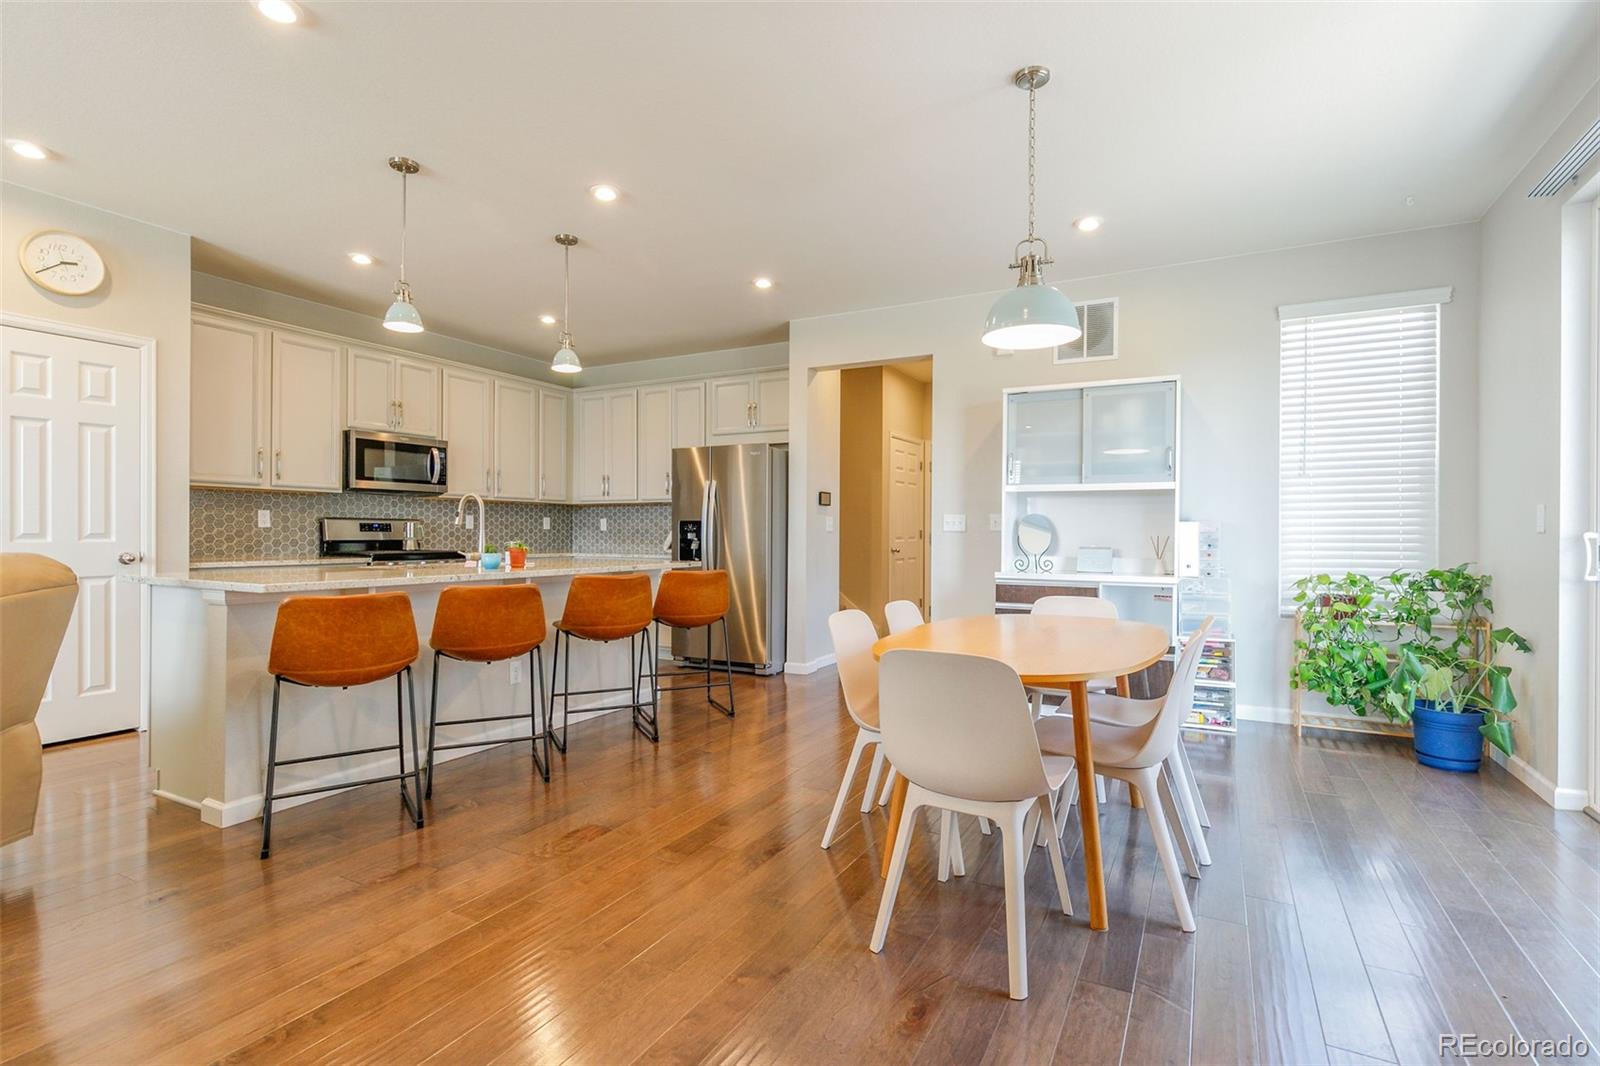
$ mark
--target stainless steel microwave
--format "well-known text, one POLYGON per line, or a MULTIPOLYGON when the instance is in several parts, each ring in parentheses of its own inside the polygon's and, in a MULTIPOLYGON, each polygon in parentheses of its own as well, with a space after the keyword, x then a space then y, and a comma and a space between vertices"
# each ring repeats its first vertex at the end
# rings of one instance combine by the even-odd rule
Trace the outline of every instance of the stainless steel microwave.
POLYGON ((347 431, 345 489, 426 495, 444 494, 447 486, 447 443, 442 440, 403 434, 354 429, 347 431))

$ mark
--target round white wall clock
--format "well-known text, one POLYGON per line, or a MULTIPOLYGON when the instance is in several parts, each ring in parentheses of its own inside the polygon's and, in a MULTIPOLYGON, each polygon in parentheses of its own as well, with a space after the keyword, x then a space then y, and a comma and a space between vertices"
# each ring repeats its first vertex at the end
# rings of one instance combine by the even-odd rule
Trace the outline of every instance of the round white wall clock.
POLYGON ((46 230, 32 235, 23 242, 19 250, 19 257, 24 273, 38 286, 60 295, 79 296, 92 293, 104 283, 106 273, 105 264, 97 250, 84 238, 64 231, 46 230))

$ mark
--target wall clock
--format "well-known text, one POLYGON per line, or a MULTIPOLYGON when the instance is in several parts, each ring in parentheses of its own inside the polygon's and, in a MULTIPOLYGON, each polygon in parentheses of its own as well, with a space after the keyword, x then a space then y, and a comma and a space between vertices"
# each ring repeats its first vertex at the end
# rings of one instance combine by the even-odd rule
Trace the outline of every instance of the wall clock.
POLYGON ((38 286, 60 295, 79 296, 94 292, 104 283, 106 273, 105 264, 97 250, 84 238, 63 231, 47 230, 32 235, 23 242, 19 250, 19 257, 24 273, 38 286))

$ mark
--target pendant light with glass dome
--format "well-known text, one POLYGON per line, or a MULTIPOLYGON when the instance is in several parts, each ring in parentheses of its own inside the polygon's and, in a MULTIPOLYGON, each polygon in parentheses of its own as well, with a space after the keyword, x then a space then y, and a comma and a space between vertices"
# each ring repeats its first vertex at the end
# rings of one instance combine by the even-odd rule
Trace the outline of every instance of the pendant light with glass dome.
POLYGON ((1076 309, 1070 299, 1044 281, 1043 267, 1052 264, 1047 243, 1035 233, 1036 165, 1036 94, 1050 79, 1049 69, 1041 66, 1028 66, 1017 71, 1012 82, 1029 93, 1028 143, 1028 235, 1017 246, 1011 268, 1020 271, 1017 287, 1000 297, 991 308, 981 340, 984 345, 1000 350, 1033 350, 1069 344, 1083 335, 1076 309))
POLYGON ((564 263, 564 278, 563 307, 560 338, 560 348, 552 360, 552 370, 559 373, 579 373, 582 369, 578 355, 574 349, 569 320, 570 308, 570 249, 578 243, 578 237, 564 233, 555 236, 555 241, 563 247, 564 263))
POLYGON ((400 275, 393 291, 395 299, 385 314, 383 325, 388 330, 405 333, 419 333, 425 330, 419 313, 413 303, 410 290, 405 277, 405 258, 408 215, 407 188, 408 177, 421 169, 415 160, 400 156, 388 159, 388 166, 402 176, 402 234, 400 264, 400 275))

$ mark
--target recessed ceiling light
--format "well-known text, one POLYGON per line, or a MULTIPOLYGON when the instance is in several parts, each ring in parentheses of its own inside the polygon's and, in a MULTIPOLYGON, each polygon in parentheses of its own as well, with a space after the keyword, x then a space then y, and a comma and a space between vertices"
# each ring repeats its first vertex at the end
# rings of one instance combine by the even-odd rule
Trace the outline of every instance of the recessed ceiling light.
POLYGON ((351 262, 360 266, 369 266, 373 264, 374 260, 370 254, 363 252, 353 251, 346 254, 351 262))
POLYGON ((540 315, 539 318, 540 323, 546 326, 556 325, 557 319, 553 314, 546 313, 540 315))
POLYGON ((619 191, 615 186, 607 184, 597 184, 590 187, 591 195, 598 201, 606 203, 616 201, 619 197, 619 191))
POLYGON ((49 156, 48 151, 35 143, 19 139, 7 139, 4 144, 14 153, 25 158, 36 160, 46 160, 49 156))
POLYGON ((756 288, 763 290, 767 290, 773 288, 774 282, 770 277, 756 277, 753 282, 756 288))
POLYGON ((1086 233, 1094 232, 1100 229, 1103 221, 1101 217, 1090 215, 1075 220, 1073 224, 1078 231, 1086 233))
POLYGON ((255 6, 260 14, 272 21, 282 24, 293 24, 299 20, 299 10, 293 0, 255 0, 255 6))

